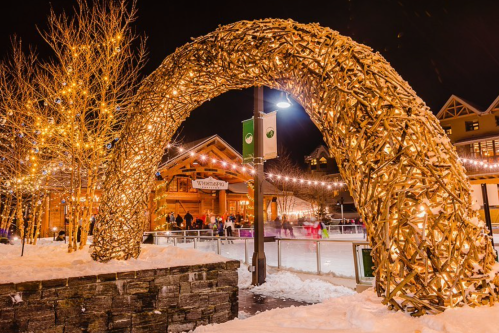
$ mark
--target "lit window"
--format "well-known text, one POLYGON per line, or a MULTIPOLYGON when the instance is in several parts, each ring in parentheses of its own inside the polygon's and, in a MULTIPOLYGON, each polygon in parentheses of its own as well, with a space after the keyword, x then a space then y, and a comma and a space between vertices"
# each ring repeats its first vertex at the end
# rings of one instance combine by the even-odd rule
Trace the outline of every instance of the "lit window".
POLYGON ((327 167, 327 159, 323 157, 319 160, 320 164, 320 168, 322 169, 326 169, 327 167))
POLYGON ((480 143, 481 145, 481 153, 482 157, 492 157, 494 154, 493 143, 490 139, 490 141, 484 141, 480 143))
POLYGON ((479 130, 479 124, 478 120, 474 120, 476 121, 469 121, 465 122, 466 130, 467 131, 475 131, 479 130))
POLYGON ((451 135, 452 133, 452 128, 449 126, 445 127, 443 127, 444 130, 447 135, 451 135))

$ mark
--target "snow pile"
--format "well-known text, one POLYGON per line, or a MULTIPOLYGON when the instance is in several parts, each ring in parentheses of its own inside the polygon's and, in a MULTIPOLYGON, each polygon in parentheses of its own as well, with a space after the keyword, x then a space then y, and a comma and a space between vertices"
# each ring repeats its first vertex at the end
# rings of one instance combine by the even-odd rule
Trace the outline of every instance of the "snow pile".
POLYGON ((239 287, 243 289, 247 289, 256 294, 277 298, 290 299, 297 301, 309 303, 318 303, 330 298, 340 297, 341 296, 354 294, 355 292, 348 288, 340 286, 336 286, 330 283, 317 279, 310 279, 302 280, 296 275, 290 272, 282 271, 272 274, 267 275, 266 281, 263 285, 257 286, 251 288, 251 273, 247 270, 247 266, 242 265, 239 269, 239 287))
POLYGON ((276 298, 287 298, 302 302, 313 303, 318 303, 330 298, 340 297, 341 296, 354 294, 355 292, 348 288, 341 286, 336 286, 330 283, 317 279, 307 279, 302 281, 298 276, 289 272, 283 271, 268 276, 265 284, 252 288, 251 291, 258 294, 269 296, 276 298))
POLYGON ((20 257, 21 251, 20 241, 16 241, 14 245, 0 245, 0 283, 20 282, 62 278, 119 272, 199 264, 221 262, 229 260, 212 253, 206 253, 194 250, 184 249, 171 246, 165 247, 150 245, 142 245, 142 251, 138 259, 133 259, 125 261, 118 261, 114 260, 107 263, 100 263, 91 259, 90 255, 91 251, 89 247, 71 254, 67 253, 67 244, 46 239, 40 239, 38 245, 25 245, 24 256, 20 257))
POLYGON ((248 266, 242 263, 238 270, 238 287, 241 289, 247 289, 251 287, 252 279, 252 273, 248 271, 248 266))
POLYGON ((452 333, 463 333, 476 332, 499 333, 499 306, 475 308, 466 307, 450 309, 439 315, 428 315, 418 318, 413 318, 408 314, 388 310, 372 290, 368 290, 363 293, 326 300, 322 303, 313 305, 270 310, 246 319, 238 319, 222 324, 199 327, 194 331, 198 333, 207 333, 211 332, 224 333, 248 333, 259 332, 263 333, 316 332, 335 332, 340 333, 357 332, 384 333, 388 332, 407 333, 435 333, 439 332, 452 333))

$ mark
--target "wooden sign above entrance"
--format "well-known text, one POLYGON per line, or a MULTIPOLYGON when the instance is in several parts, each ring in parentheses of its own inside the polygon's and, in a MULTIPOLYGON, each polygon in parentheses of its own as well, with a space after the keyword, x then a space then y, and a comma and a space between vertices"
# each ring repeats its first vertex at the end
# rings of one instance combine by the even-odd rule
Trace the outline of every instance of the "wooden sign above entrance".
POLYGON ((228 188, 228 182, 227 182, 212 178, 213 177, 207 177, 209 178, 202 179, 192 180, 192 187, 196 189, 221 190, 227 190, 228 188))

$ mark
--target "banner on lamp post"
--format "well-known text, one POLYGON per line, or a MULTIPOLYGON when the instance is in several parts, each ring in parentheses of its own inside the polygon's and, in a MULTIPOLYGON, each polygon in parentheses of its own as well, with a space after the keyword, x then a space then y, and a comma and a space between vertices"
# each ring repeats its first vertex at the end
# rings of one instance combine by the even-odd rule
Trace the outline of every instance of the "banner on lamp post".
POLYGON ((253 163, 254 155, 254 124, 253 119, 249 119, 244 121, 243 122, 243 164, 253 163))
POLYGON ((276 119, 277 111, 274 111, 267 114, 264 114, 263 119, 263 156, 265 160, 273 159, 277 157, 277 140, 276 123, 276 119))

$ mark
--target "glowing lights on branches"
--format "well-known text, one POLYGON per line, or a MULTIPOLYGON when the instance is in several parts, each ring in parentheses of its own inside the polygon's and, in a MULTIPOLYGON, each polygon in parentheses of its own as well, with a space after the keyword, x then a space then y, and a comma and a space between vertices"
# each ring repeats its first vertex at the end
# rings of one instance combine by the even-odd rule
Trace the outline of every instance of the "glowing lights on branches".
MULTIPOLYGON (((171 139, 171 135, 193 110, 206 101, 230 90, 262 85, 288 93, 301 104, 321 131, 365 222, 376 269, 376 292, 391 309, 411 312, 415 315, 443 312, 446 307, 495 304, 499 299, 499 278, 492 282, 491 268, 495 263, 495 255, 485 230, 479 223, 472 223, 479 217, 470 207, 471 198, 465 170, 458 162, 455 150, 447 140, 437 141, 444 133, 438 121, 420 98, 380 54, 330 29, 314 24, 302 24, 289 20, 243 21, 220 27, 215 31, 177 49, 141 86, 138 110, 129 121, 124 145, 120 145, 110 169, 104 198, 101 203, 103 219, 100 223, 105 234, 94 237, 94 258, 102 260, 135 258, 140 254, 141 232, 115 234, 116 230, 140 230, 146 221, 143 213, 156 167, 163 153, 162 148, 171 139), (424 203, 425 217, 417 207, 424 203), (145 130, 149 124, 155 124, 152 131, 145 130), (464 243, 469 246, 467 254, 463 253, 464 243), (133 165, 123 165, 128 160, 135 161, 133 165)), ((296 183, 323 188, 322 181, 296 178, 296 183)), ((279 181, 293 181, 293 175, 275 175, 279 181)), ((324 188, 335 185, 324 181, 324 188)))

